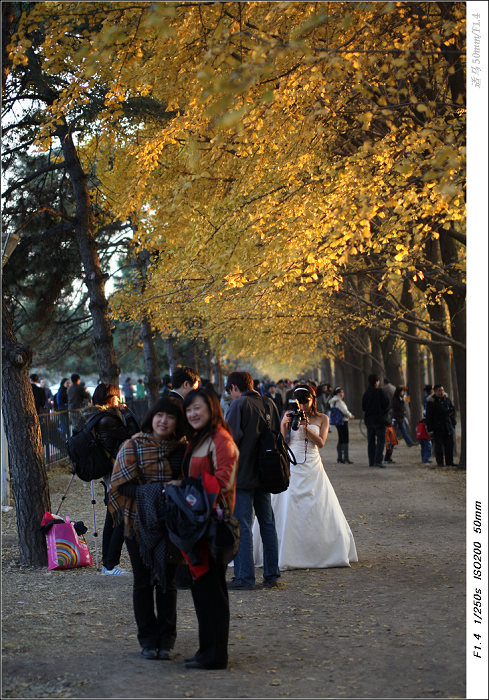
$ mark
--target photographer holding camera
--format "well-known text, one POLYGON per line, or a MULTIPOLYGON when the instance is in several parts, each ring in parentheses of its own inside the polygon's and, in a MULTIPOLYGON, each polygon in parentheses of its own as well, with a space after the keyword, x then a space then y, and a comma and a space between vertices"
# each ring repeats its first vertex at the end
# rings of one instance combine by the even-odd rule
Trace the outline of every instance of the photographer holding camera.
POLYGON ((289 440, 291 435, 291 431, 298 431, 300 426, 304 435, 304 439, 311 442, 319 448, 323 447, 327 438, 329 427, 329 420, 328 416, 317 411, 316 396, 313 388, 306 385, 298 385, 294 390, 293 398, 289 399, 286 411, 281 422, 281 432, 285 439, 289 440), (311 429, 310 425, 316 425, 319 429, 318 433, 311 429))

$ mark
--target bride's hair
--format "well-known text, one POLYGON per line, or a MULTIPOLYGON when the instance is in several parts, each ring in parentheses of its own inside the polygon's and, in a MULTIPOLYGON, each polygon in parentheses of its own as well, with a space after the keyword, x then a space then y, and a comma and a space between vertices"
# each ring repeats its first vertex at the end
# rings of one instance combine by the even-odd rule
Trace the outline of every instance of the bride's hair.
POLYGON ((300 401, 300 397, 303 399, 312 398, 312 402, 310 412, 313 415, 318 415, 316 393, 313 387, 305 384, 300 384, 295 387, 294 392, 294 397, 300 401))

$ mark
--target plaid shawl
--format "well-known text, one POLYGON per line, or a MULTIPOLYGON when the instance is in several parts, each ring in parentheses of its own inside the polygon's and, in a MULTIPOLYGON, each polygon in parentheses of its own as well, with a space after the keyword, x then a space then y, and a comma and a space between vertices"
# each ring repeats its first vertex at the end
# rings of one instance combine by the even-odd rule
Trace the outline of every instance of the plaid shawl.
POLYGON ((185 445, 185 439, 158 442, 151 434, 142 432, 134 435, 121 446, 113 467, 110 490, 108 496, 108 506, 115 523, 124 522, 124 536, 129 537, 137 537, 137 508, 136 499, 125 496, 119 491, 119 487, 127 483, 142 484, 156 482, 166 482, 175 478, 168 458, 172 452, 185 445))

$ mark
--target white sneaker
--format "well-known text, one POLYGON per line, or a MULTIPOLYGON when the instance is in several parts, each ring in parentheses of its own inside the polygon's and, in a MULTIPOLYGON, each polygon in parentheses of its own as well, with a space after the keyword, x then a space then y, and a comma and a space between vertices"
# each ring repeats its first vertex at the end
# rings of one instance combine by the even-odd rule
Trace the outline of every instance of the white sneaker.
POLYGON ((110 570, 103 566, 102 569, 102 575, 130 575, 130 572, 127 571, 119 567, 114 567, 114 568, 110 570))

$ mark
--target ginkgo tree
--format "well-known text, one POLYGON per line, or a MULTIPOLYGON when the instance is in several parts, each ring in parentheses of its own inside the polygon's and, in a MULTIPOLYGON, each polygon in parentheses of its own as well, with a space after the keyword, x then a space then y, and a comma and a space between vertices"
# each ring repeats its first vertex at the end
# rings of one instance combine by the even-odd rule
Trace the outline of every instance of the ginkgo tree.
MULTIPOLYGON (((354 304, 345 318, 345 282, 349 274, 369 276, 374 265, 376 285, 399 301, 407 278, 420 305, 416 315, 425 343, 432 343, 424 294, 428 267, 432 304, 451 304, 445 342, 453 342, 453 322, 464 308, 465 138, 464 72, 465 10, 464 3, 299 3, 191 3, 37 3, 20 30, 13 49, 15 61, 23 62, 30 33, 41 23, 46 37, 41 50, 44 71, 72 75, 39 131, 39 146, 48 144, 53 123, 106 85, 97 114, 97 133, 80 138, 81 157, 97 165, 97 176, 118 218, 138 221, 138 246, 152 255, 143 294, 129 286, 112 300, 111 309, 117 317, 137 321, 143 311, 162 334, 204 335, 215 352, 297 362, 334 352, 345 325, 351 330, 370 321, 371 313, 354 304), (435 241, 440 248, 440 263, 435 267, 425 251, 435 241)), ((382 319, 380 331, 402 333, 403 309, 382 319)), ((464 345, 459 328, 456 343, 464 345)), ((458 376, 464 376, 460 356, 458 376)))

